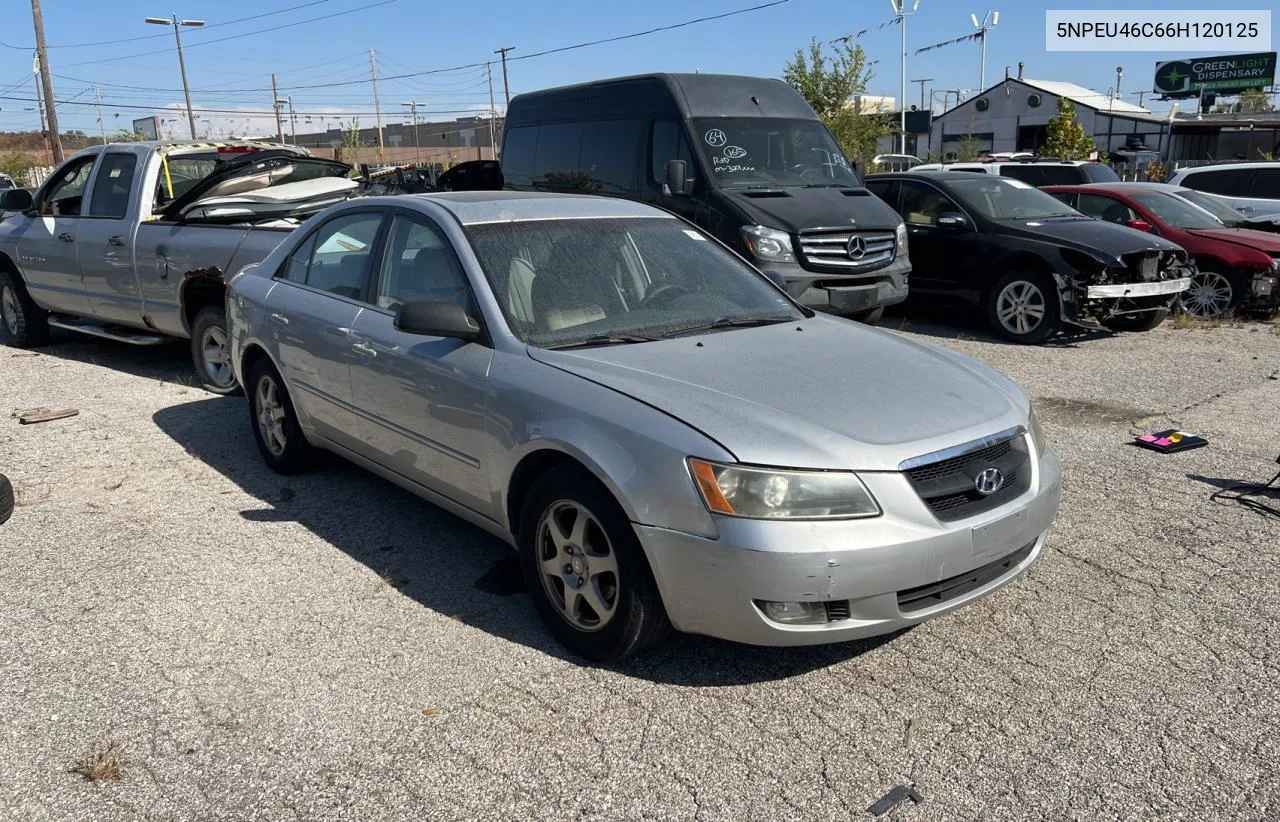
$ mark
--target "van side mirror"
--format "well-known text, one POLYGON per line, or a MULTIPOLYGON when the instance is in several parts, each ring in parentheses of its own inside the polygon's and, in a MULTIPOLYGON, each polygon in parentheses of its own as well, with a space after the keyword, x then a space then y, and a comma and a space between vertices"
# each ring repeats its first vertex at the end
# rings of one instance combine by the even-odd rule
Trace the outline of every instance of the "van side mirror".
POLYGON ((7 211, 25 212, 34 209, 34 198, 31 192, 25 189, 8 189, 0 197, 0 209, 7 211))
POLYGON ((430 336, 472 340, 480 336, 480 326, 477 320, 469 315, 461 306, 450 300, 425 300, 406 303, 399 308, 393 320, 394 327, 406 333, 424 336, 430 336))
POLYGON ((966 229, 969 224, 967 219, 963 214, 956 212, 944 212, 937 217, 936 224, 939 228, 955 231, 960 231, 966 229))
POLYGON ((671 160, 667 163, 665 171, 664 194, 675 196, 687 196, 692 193, 693 181, 686 176, 686 163, 681 160, 671 160))

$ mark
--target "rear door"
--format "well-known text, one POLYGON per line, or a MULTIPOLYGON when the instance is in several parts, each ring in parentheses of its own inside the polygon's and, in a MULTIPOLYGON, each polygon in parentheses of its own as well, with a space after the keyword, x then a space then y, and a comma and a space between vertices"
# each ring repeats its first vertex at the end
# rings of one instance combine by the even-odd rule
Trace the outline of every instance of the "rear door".
POLYGON ((361 359, 351 337, 377 259, 387 213, 383 208, 341 212, 315 228, 275 274, 278 284, 270 293, 267 304, 275 352, 296 408, 304 423, 335 443, 359 452, 361 429, 352 394, 351 367, 361 359))
POLYGON ((487 375, 493 352, 486 343, 403 333, 394 327, 395 311, 405 303, 426 300, 453 300, 475 317, 480 317, 468 279, 443 230, 425 214, 397 209, 370 303, 356 318, 351 340, 360 350, 360 361, 351 368, 353 393, 361 414, 362 440, 370 458, 393 471, 490 517, 493 513, 483 454, 487 401, 487 375))
POLYGON ((134 235, 139 213, 138 180, 143 166, 137 151, 127 148, 105 150, 95 170, 87 209, 81 218, 77 243, 80 272, 93 315, 109 322, 142 327, 142 304, 134 257, 134 235))
POLYGON ((1253 206, 1253 212, 1248 212, 1253 216, 1272 214, 1280 212, 1280 168, 1258 168, 1254 173, 1250 188, 1248 205, 1253 206))
POLYGON ((38 194, 36 205, 38 216, 27 221, 18 243, 19 266, 32 296, 39 305, 53 311, 76 315, 91 314, 91 303, 85 292, 80 274, 76 241, 83 222, 81 216, 90 178, 97 154, 72 159, 57 169, 38 194))

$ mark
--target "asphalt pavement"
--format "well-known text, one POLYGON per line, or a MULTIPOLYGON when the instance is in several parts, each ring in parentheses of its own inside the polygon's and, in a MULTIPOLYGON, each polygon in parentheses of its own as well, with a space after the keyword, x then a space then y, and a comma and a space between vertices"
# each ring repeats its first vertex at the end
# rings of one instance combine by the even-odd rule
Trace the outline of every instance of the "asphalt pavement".
POLYGON ((899 804, 884 817, 899 820, 1278 820, 1280 806, 1280 521, 1209 495, 1238 481, 1266 481, 1280 465, 1280 329, 1261 324, 1077 337, 1034 349, 997 343, 973 326, 889 319, 884 326, 978 356, 1013 377, 1031 393, 1065 471, 1062 508, 1046 553, 1023 579, 979 603, 896 636, 851 645, 767 650, 685 635, 618 667, 589 667, 566 655, 538 622, 509 551, 492 537, 341 461, 293 479, 269 473, 254 450, 244 398, 211 396, 193 387, 185 346, 141 349, 68 338, 34 356, 0 347, 0 469, 15 482, 19 506, 0 536, 0 820, 30 820, 856 819, 896 785, 912 786, 924 802, 899 804), (1176 426, 1210 438, 1208 448, 1165 456, 1128 445, 1134 433, 1176 426), (123 760, 120 780, 91 782, 73 771, 80 758, 115 742, 123 760), (36 406, 80 409, 74 418, 21 426, 7 412, 36 406))

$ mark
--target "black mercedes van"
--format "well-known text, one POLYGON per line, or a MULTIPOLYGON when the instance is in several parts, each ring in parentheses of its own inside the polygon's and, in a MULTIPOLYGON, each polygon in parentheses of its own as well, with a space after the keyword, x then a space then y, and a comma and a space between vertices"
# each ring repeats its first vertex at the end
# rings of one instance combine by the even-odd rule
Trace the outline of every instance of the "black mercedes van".
POLYGON ((640 200, 673 212, 713 234, 764 271, 781 278, 790 294, 808 306, 874 320, 885 306, 905 300, 910 266, 903 223, 895 212, 867 190, 825 126, 798 92, 777 79, 705 74, 656 74, 613 79, 522 94, 511 99, 503 137, 501 163, 506 189, 586 193, 640 200))

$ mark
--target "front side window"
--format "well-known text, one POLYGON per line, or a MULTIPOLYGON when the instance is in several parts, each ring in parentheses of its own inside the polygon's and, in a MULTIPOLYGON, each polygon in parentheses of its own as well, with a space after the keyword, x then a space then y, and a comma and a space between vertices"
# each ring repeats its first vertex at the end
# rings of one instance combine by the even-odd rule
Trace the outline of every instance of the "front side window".
POLYGON ((90 156, 69 163, 60 170, 57 175, 48 185, 41 199, 39 213, 48 216, 79 216, 82 212, 82 200, 96 156, 90 156))
POLYGON ((1057 217, 1082 217, 1083 215, 1052 196, 1024 182, 990 175, 950 181, 949 187, 962 204, 990 219, 999 220, 1030 220, 1057 217))
POLYGON ((376 299, 378 307, 394 311, 406 303, 431 300, 454 300, 471 314, 474 310, 467 281, 460 263, 448 242, 438 229, 419 218, 399 214, 395 219, 384 256, 376 299))
POLYGON ((1165 223, 1179 229, 1215 229, 1224 227, 1220 221, 1198 208, 1187 203, 1175 196, 1158 192, 1140 192, 1132 195, 1133 199, 1165 223))
POLYGON ((126 215, 131 197, 137 161, 137 157, 132 153, 109 152, 104 155, 96 173, 89 211, 89 216, 123 219, 126 215))
POLYGON ((906 223, 918 225, 936 225, 938 216, 943 213, 960 211, 957 206, 937 189, 932 186, 912 181, 901 181, 901 212, 906 223))
POLYGON ((693 121, 695 141, 717 185, 727 188, 818 187, 826 186, 861 187, 851 165, 821 121, 765 118, 704 118, 693 121))
POLYGON ((467 232, 499 304, 503 306, 514 333, 530 345, 549 348, 639 341, 707 329, 732 328, 736 325, 791 321, 806 316, 791 301, 745 263, 681 221, 666 217, 625 219, 578 219, 497 223, 471 226, 467 232))
POLYGON ((663 183, 666 178, 666 164, 672 160, 680 160, 686 163, 686 172, 691 172, 692 152, 680 124, 674 121, 659 120, 652 124, 651 134, 650 169, 651 180, 656 183, 663 183))
POLYGON ((305 273, 301 268, 297 253, 288 262, 285 277, 291 281, 304 283, 310 287, 351 299, 360 299, 369 275, 373 249, 383 218, 383 214, 366 212, 343 215, 330 220, 318 229, 302 246, 307 255, 305 273))

